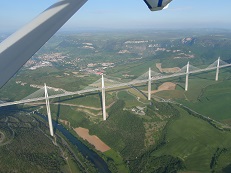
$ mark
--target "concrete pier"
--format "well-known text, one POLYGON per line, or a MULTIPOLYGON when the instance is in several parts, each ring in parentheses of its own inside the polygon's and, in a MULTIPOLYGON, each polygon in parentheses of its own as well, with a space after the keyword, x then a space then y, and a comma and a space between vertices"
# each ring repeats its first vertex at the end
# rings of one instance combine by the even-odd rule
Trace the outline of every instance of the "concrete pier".
POLYGON ((189 61, 187 65, 186 78, 185 87, 185 91, 188 91, 188 85, 189 71, 189 61))
POLYGON ((151 100, 151 77, 152 79, 151 74, 151 68, 149 68, 149 72, 148 81, 148 100, 151 100))
POLYGON ((50 106, 48 93, 46 84, 44 84, 45 94, 46 105, 48 118, 49 127, 50 131, 50 135, 53 136, 54 136, 53 127, 51 115, 50 106))
POLYGON ((220 62, 220 56, 217 61, 217 65, 216 76, 215 80, 218 81, 219 76, 219 72, 220 62))
POLYGON ((104 77, 102 74, 102 104, 103 118, 104 122, 105 121, 107 117, 106 114, 106 107, 105 92, 104 77))

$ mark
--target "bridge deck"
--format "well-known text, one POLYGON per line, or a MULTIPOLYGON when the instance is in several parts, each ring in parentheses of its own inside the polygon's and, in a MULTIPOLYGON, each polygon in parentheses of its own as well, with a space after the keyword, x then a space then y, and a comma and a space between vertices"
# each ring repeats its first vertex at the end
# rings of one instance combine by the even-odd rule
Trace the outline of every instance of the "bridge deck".
MULTIPOLYGON (((54 95, 47 97, 50 99, 63 97, 67 96, 78 95, 91 92, 99 91, 102 89, 100 88, 95 88, 93 89, 89 89, 73 92, 68 92, 61 94, 54 95)), ((45 100, 45 97, 38 97, 40 98, 36 98, 23 100, 11 102, 5 102, 0 104, 0 107, 22 104, 39 101, 44 100, 45 100)), ((123 83, 105 87, 105 89, 110 89, 122 87, 132 85, 144 83, 149 81, 149 79, 144 79, 146 80, 135 80, 127 83, 123 83)), ((162 75, 154 77, 151 78, 152 82, 154 80, 159 80, 164 79, 181 76, 186 75, 185 71, 184 73, 179 73, 163 76, 162 75)), ((195 70, 188 73, 190 74, 199 73, 201 72, 210 71, 218 68, 216 67, 215 67, 204 68, 206 69, 195 70)), ((219 68, 223 68, 231 66, 231 64, 227 64, 219 67, 219 68)))

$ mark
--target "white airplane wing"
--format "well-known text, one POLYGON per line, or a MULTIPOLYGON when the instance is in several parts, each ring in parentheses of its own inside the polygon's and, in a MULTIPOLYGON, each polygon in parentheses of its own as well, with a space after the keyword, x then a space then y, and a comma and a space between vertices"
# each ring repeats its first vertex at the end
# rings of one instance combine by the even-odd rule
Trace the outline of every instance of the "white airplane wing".
POLYGON ((0 88, 29 60, 57 31, 80 9, 88 0, 61 0, 50 7, 43 12, 36 18, 27 25, 12 35, 2 42, 0 44, 0 88))
POLYGON ((152 11, 156 11, 160 10, 165 9, 169 6, 167 5, 173 0, 144 0, 144 1, 147 5, 150 10, 152 11))
MULTIPOLYGON (((0 44, 0 88, 28 61, 29 60, 67 21, 89 0, 61 0, 50 7, 42 13, 36 18, 27 25, 12 35, 1 43, 0 44)), ((165 6, 169 4, 172 0, 144 0, 144 1, 152 11, 162 10, 165 6)))

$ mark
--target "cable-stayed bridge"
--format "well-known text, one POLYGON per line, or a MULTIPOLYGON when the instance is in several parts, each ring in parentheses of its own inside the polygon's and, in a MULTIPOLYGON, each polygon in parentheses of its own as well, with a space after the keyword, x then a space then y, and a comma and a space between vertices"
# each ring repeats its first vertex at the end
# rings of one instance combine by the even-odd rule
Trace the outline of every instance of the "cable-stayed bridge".
MULTIPOLYGON (((187 71, 187 67, 188 65, 182 67, 180 71, 176 73, 168 75, 164 75, 160 73, 154 72, 156 71, 151 71, 151 74, 149 74, 151 69, 136 79, 129 82, 124 83, 118 82, 114 80, 106 78, 104 78, 104 83, 106 83, 105 88, 106 89, 112 89, 129 86, 130 85, 134 85, 138 84, 145 83, 151 80, 152 81, 171 78, 186 75, 187 71)), ((47 86, 47 90, 49 94, 48 99, 58 98, 60 97, 76 95, 80 95, 86 93, 94 92, 97 91, 101 91, 102 87, 102 79, 99 79, 82 90, 73 92, 69 92, 62 89, 59 89, 47 86)), ((19 101, 7 102, 2 103, 1 102, 0 107, 14 105, 27 103, 45 100, 44 95, 44 91, 45 87, 42 87, 42 88, 26 97, 19 101)), ((217 69, 218 60, 206 68, 202 69, 200 69, 189 64, 189 68, 188 74, 192 74, 204 72, 217 69)), ((220 68, 218 69, 223 68, 231 66, 231 64, 229 64, 221 60, 220 61, 222 65, 218 67, 220 68)))
POLYGON ((151 100, 151 82, 158 80, 171 78, 186 75, 185 90, 188 91, 188 83, 189 75, 192 74, 204 72, 214 70, 216 69, 216 75, 215 79, 217 82, 219 75, 219 69, 231 66, 231 64, 224 62, 220 58, 206 68, 200 69, 189 64, 189 63, 185 66, 180 69, 177 73, 166 75, 152 71, 149 67, 149 70, 145 73, 136 79, 129 82, 118 82, 114 79, 106 78, 102 74, 102 78, 91 84, 82 90, 73 92, 69 92, 64 90, 46 86, 46 84, 42 88, 21 100, 17 101, 0 103, 0 107, 29 103, 44 100, 46 100, 46 103, 49 123, 51 136, 53 136, 53 129, 51 121, 50 107, 49 103, 49 99, 58 98, 67 96, 80 95, 82 94, 101 91, 102 93, 102 102, 103 120, 106 120, 107 116, 106 114, 105 97, 105 91, 114 89, 115 90, 120 88, 148 82, 148 100, 151 100))

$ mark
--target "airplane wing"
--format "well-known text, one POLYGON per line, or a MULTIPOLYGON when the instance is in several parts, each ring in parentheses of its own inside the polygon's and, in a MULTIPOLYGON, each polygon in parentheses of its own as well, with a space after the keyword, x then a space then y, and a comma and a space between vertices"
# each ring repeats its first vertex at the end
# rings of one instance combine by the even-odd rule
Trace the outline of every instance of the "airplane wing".
MULTIPOLYGON (((0 88, 28 61, 29 60, 67 21, 89 0, 61 0, 50 7, 33 20, 27 25, 18 31, 2 42, 0 44, 0 88)), ((148 6, 150 10, 154 11, 161 10, 169 4, 173 0, 143 0, 148 6)))
POLYGON ((2 42, 0 44, 0 88, 29 60, 57 31, 88 1, 86 0, 61 0, 50 7, 43 12, 36 18, 27 25, 12 35, 2 42))
POLYGON ((152 11, 156 11, 164 9, 168 7, 168 4, 173 0, 144 0, 144 1, 147 5, 150 10, 152 11))

